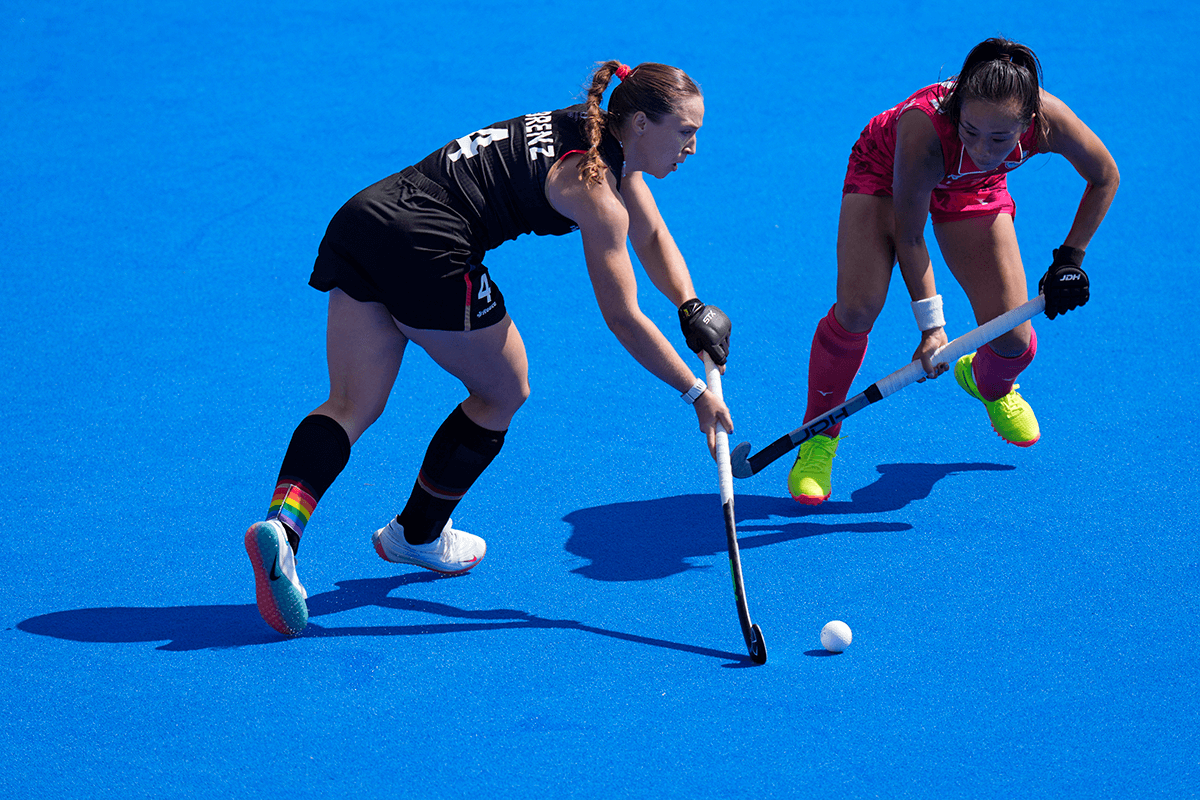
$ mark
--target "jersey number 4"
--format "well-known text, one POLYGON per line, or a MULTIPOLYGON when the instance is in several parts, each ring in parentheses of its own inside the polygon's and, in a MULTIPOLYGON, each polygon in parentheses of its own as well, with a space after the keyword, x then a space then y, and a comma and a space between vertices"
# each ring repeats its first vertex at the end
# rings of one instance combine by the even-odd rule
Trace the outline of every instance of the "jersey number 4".
POLYGON ((508 130, 503 128, 494 128, 490 129, 482 129, 455 140, 460 149, 456 152, 450 153, 448 157, 452 162, 456 162, 463 157, 471 158, 478 154, 479 148, 488 146, 494 142, 508 139, 508 130))
POLYGON ((492 301, 491 297, 492 291, 488 275, 485 272, 480 278, 479 290, 477 295, 478 299, 489 305, 492 301))

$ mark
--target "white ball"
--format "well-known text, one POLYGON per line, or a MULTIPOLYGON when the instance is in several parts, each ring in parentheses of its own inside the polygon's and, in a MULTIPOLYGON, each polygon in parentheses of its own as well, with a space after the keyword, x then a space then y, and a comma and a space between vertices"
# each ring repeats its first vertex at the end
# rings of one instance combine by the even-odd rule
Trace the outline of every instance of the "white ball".
POLYGON ((820 640, 823 647, 830 652, 839 653, 846 649, 852 642, 852 632, 847 624, 839 620, 835 620, 826 624, 822 629, 820 635, 820 640))

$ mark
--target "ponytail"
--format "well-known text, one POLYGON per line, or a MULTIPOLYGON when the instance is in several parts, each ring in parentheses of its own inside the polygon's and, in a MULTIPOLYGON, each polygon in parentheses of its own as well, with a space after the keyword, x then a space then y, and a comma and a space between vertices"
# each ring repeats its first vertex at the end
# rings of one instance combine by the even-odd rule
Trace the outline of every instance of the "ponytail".
POLYGON ((589 148, 580 166, 580 173, 588 185, 595 185, 601 183, 603 163, 599 148, 606 124, 614 130, 640 110, 653 122, 657 122, 676 109, 683 98, 701 94, 699 87, 686 73, 675 67, 646 61, 632 68, 615 59, 599 63, 594 73, 586 96, 584 131, 589 148), (601 99, 615 75, 620 82, 610 95, 607 112, 601 108, 601 99))
POLYGON ((960 123, 962 106, 969 100, 981 100, 994 103, 1017 103, 1022 119, 1026 124, 1036 118, 1040 132, 1044 135, 1047 129, 1045 120, 1040 115, 1040 87, 1042 80, 1042 69, 1038 58, 1030 48, 1016 42, 997 37, 988 39, 975 46, 967 56, 951 90, 943 100, 942 107, 955 128, 960 123))
POLYGON ((587 186, 598 185, 602 179, 602 162, 599 147, 606 122, 607 113, 601 108, 601 100, 612 78, 623 68, 629 70, 620 61, 610 60, 600 64, 593 74, 590 86, 587 91, 584 127, 585 137, 589 148, 580 166, 580 175, 585 179, 587 186))

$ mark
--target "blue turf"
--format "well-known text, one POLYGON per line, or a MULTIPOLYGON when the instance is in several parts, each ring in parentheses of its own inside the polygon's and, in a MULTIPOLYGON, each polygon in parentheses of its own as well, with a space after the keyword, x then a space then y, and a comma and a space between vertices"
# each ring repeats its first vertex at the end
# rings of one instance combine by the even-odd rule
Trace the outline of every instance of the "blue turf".
MULTIPOLYGON (((1198 333, 1192 204, 1173 195, 1198 120, 1186 60, 1198 13, 1184 4, 1052 4, 1031 10, 868 2, 831 7, 613 3, 567 11, 556 5, 252 3, 216 2, 127 5, 55 2, 4 11, 0 67, 5 369, 0 592, 7 598, 0 627, 0 761, 7 766, 4 796, 305 797, 790 797, 1195 797, 1200 774, 1194 706, 1200 577, 1194 522, 1197 378, 1179 357, 1198 333), (654 190, 703 296, 734 318, 734 358, 723 384, 742 439, 761 447, 801 422, 811 328, 834 300, 833 238, 845 155, 865 120, 921 85, 953 73, 972 43, 999 32, 1028 43, 1041 55, 1048 85, 1105 139, 1122 170, 1122 191, 1087 256, 1094 297, 1085 309, 1039 325, 1039 358, 1020 381, 1042 424, 1043 440, 1027 451, 1003 444, 951 378, 908 388, 847 423, 830 502, 810 510, 786 498, 786 462, 735 485, 746 591, 771 653, 763 668, 746 661, 728 574, 716 475, 690 411, 622 352, 595 310, 577 238, 515 241, 488 260, 529 349, 533 391, 501 455, 457 512, 457 522, 490 542, 486 564, 456 579, 392 567, 375 556, 368 538, 404 502, 425 444, 462 391, 413 347, 388 408, 315 514, 299 557, 312 619, 304 637, 285 642, 259 619, 241 533, 264 513, 292 426, 324 397, 323 297, 304 284, 326 220, 351 193, 487 122, 573 102, 595 59, 660 60, 684 66, 705 88, 707 113, 698 156, 654 190), (819 649, 820 626, 837 617, 854 628, 854 644, 836 658, 819 649)), ((1062 158, 1037 157, 1011 177, 1027 270, 1034 282, 1067 230, 1082 184, 1062 158)), ((902 365, 917 343, 900 285, 874 331, 858 388, 902 365)), ((961 291, 939 264, 949 323, 962 333, 971 317, 961 291)), ((673 309, 645 283, 643 306, 681 349, 673 309)))

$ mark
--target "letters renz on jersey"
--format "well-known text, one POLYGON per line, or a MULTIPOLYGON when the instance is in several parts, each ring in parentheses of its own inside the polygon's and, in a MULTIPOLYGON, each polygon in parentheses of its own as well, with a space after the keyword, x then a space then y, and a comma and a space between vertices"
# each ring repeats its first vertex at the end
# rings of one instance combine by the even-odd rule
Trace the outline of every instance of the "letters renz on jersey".
POLYGON ((524 117, 524 129, 530 158, 534 159, 541 155, 551 159, 555 158, 551 121, 551 111, 529 114, 524 117))

